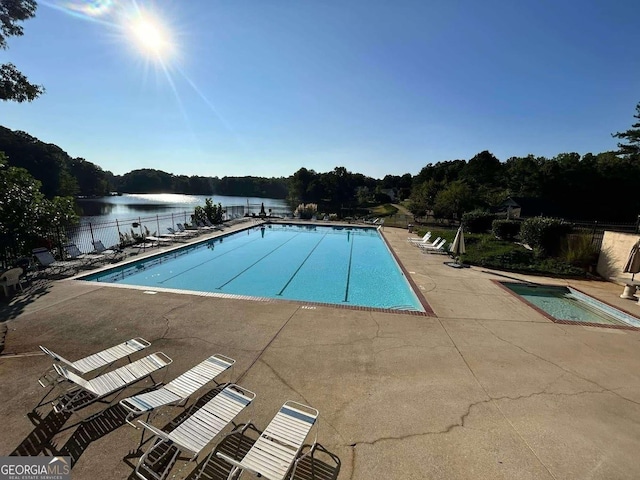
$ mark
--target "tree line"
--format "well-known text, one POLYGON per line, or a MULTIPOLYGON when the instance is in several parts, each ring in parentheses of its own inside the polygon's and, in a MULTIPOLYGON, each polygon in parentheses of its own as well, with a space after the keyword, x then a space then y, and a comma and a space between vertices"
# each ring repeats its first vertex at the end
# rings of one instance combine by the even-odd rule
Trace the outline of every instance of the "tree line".
MULTIPOLYGON (((501 161, 488 151, 481 152, 468 160, 446 160, 424 166, 417 175, 387 175, 382 180, 351 172, 341 165, 328 172, 318 172, 303 167, 288 177, 273 178, 251 177, 212 177, 177 175, 153 169, 140 169, 118 176, 82 158, 73 158, 56 145, 44 143, 27 133, 0 127, 0 152, 5 152, 8 165, 26 169, 41 185, 41 190, 46 198, 107 195, 111 192, 128 193, 172 193, 253 197, 286 198, 293 207, 301 203, 315 203, 325 212, 346 216, 371 204, 408 199, 407 205, 414 215, 422 216, 428 213, 437 218, 460 218, 464 212, 477 209, 493 210, 509 197, 525 197, 543 199, 565 218, 587 220, 634 221, 640 213, 640 200, 635 189, 640 182, 640 121, 626 131, 613 134, 622 141, 619 151, 594 154, 561 153, 552 158, 530 155, 501 161)), ((634 118, 640 120, 640 102, 634 118)))
POLYGON ((73 158, 57 145, 43 142, 25 132, 16 131, 0 126, 0 151, 5 153, 9 165, 26 169, 37 180, 41 183, 41 191, 47 198, 71 196, 93 197, 108 195, 113 192, 124 193, 174 193, 204 195, 224 195, 250 197, 286 198, 288 191, 288 178, 238 177, 212 177, 177 175, 153 169, 137 169, 120 176, 104 170, 97 165, 82 158, 73 158))
POLYGON ((579 220, 634 221, 640 213, 640 200, 635 190, 640 181, 640 155, 620 155, 615 152, 592 154, 563 153, 551 158, 530 155, 525 157, 512 157, 501 163, 491 152, 485 151, 476 155, 468 161, 460 160, 440 162, 425 166, 414 179, 410 200, 410 208, 415 215, 423 215, 428 212, 439 218, 460 218, 463 213, 476 209, 489 210, 497 207, 508 197, 524 197, 542 199, 549 205, 553 206, 553 211, 565 218, 579 220))

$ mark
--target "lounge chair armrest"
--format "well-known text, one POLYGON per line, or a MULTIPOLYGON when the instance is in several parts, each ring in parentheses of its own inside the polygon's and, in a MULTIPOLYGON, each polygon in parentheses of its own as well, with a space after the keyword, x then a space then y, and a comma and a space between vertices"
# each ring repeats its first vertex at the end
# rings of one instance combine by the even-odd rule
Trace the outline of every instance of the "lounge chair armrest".
POLYGON ((151 344, 152 343, 146 340, 141 337, 137 337, 133 339, 145 346, 145 348, 149 347, 151 344))
POLYGON ((130 399, 126 398, 124 399, 119 401, 119 404, 130 413, 126 416, 133 415, 139 415, 143 413, 144 413, 144 411, 139 409, 137 406, 128 401, 130 399))
POLYGON ((219 451, 215 453, 217 457, 222 459, 226 462, 236 467, 242 469, 247 468, 243 466, 242 463, 234 459, 227 455, 222 452, 219 451))
POLYGON ((224 355, 220 354, 216 353, 218 354, 214 354, 213 357, 218 358, 223 361, 232 365, 236 363, 236 360, 233 359, 224 355))
POLYGON ((159 357, 164 357, 165 365, 163 366, 167 366, 170 365, 173 361, 170 357, 163 352, 160 351, 156 352, 153 354, 159 357))
POLYGON ((225 388, 230 388, 228 389, 234 390, 240 394, 248 398, 252 401, 255 399, 256 395, 255 393, 247 389, 236 384, 230 384, 225 388))
POLYGON ((316 409, 310 406, 297 402, 295 401, 289 400, 285 402, 284 406, 290 406, 295 405, 297 409, 303 411, 301 412, 311 413, 314 418, 317 418, 319 415, 319 411, 316 409))

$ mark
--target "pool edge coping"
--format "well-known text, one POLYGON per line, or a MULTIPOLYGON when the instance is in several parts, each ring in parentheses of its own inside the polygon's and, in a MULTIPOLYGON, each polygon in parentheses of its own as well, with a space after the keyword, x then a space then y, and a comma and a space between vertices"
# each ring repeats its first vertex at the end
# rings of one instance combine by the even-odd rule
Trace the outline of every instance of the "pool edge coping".
MULTIPOLYGON (((139 259, 130 259, 118 264, 104 267, 66 279, 67 281, 90 282, 101 287, 120 288, 161 293, 170 293, 203 297, 235 299, 257 301, 268 303, 285 302, 310 306, 319 306, 343 309, 431 317, 436 317, 434 312, 385 237, 378 231, 379 236, 392 256, 419 302, 425 311, 406 310, 339 304, 288 299, 282 299, 236 294, 231 294, 190 290, 108 283, 95 282, 82 278, 114 268, 146 260, 181 249, 194 246, 207 241, 220 238, 250 229, 256 228, 269 222, 265 222, 261 224, 252 224, 229 232, 225 232, 188 243, 174 246, 165 250, 156 252, 139 259)), ((352 225, 348 227, 373 230, 378 228, 363 225, 352 225)), ((295 225, 304 225, 333 226, 329 224, 323 225, 315 223, 301 223, 295 225)), ((275 225, 285 223, 278 221, 275 225)))

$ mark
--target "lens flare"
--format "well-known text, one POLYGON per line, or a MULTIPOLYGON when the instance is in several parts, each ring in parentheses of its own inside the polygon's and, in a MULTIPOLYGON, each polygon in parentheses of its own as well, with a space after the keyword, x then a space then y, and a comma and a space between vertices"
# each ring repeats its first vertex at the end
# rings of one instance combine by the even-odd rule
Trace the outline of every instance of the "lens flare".
POLYGON ((104 0, 82 1, 78 0, 76 1, 72 1, 60 2, 61 6, 71 11, 86 15, 92 17, 99 17, 108 14, 112 9, 114 5, 114 0, 104 0))

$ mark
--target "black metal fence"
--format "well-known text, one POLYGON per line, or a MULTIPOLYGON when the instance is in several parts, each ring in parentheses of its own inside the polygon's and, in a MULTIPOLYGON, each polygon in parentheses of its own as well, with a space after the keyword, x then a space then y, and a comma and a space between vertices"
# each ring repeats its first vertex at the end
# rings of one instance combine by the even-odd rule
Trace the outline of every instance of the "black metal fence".
MULTIPOLYGON (((112 221, 96 221, 89 217, 81 218, 80 224, 63 227, 53 227, 48 231, 29 242, 29 245, 18 245, 10 240, 1 243, 5 246, 0 249, 0 262, 3 268, 11 266, 17 262, 21 257, 30 257, 30 249, 36 247, 44 247, 52 251, 56 258, 61 259, 65 258, 64 245, 73 242, 83 254, 94 251, 94 242, 100 240, 106 248, 119 247, 124 236, 130 238, 150 235, 157 236, 168 233, 168 228, 176 229, 178 223, 189 224, 194 211, 192 210, 117 219, 112 221)), ((259 215, 261 208, 261 204, 244 204, 224 207, 223 220, 229 220, 239 218, 249 215, 259 215)), ((264 213, 279 216, 285 216, 290 214, 290 210, 286 207, 267 209, 264 213)))
MULTIPOLYGON (((636 233, 640 234, 640 216, 637 222, 629 223, 618 223, 594 221, 566 220, 574 226, 573 230, 574 234, 590 235, 592 244, 600 250, 605 231, 610 231, 626 233, 636 233)), ((412 215, 398 214, 385 217, 385 226, 391 226, 403 228, 407 228, 411 225, 415 226, 420 225, 434 227, 440 229, 454 229, 458 227, 458 223, 446 220, 439 221, 431 217, 423 217, 417 218, 412 215)), ((515 219, 523 221, 526 219, 515 219)))

